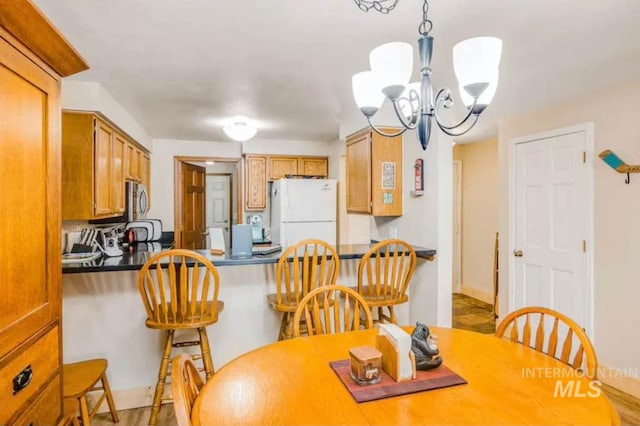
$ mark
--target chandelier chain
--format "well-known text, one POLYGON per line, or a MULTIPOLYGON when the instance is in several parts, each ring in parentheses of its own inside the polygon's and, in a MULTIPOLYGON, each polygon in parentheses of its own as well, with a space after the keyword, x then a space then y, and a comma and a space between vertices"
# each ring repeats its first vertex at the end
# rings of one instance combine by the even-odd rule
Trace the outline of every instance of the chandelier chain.
POLYGON ((424 0, 423 7, 423 19, 420 25, 419 26, 419 33, 424 36, 428 35, 432 29, 433 27, 432 21, 428 19, 429 5, 427 0, 424 0))
POLYGON ((355 4, 363 11, 368 12, 372 8, 377 11, 383 14, 387 14, 395 8, 399 0, 354 0, 355 4))

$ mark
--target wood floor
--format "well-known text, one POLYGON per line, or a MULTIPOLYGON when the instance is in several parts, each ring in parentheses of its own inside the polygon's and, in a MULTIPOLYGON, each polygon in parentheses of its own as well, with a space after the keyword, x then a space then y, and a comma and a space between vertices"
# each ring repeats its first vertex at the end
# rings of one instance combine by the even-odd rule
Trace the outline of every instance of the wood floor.
MULTIPOLYGON (((488 334, 494 334, 496 326, 492 311, 492 306, 481 301, 463 295, 455 294, 453 298, 453 327, 488 334)), ((640 425, 640 400, 613 388, 603 385, 604 392, 610 399, 620 414, 622 425, 640 425)), ((119 425, 134 426, 147 425, 150 412, 150 407, 119 411, 120 421, 119 425)), ((161 409, 159 417, 158 426, 177 426, 172 404, 164 404, 161 409)), ((96 416, 91 426, 102 426, 113 425, 109 413, 96 416)))

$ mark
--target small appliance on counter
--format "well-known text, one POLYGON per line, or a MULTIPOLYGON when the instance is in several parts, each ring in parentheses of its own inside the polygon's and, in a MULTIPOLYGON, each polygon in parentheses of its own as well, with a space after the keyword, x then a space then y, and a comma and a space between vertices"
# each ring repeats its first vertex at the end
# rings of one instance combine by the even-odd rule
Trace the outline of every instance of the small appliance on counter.
POLYGON ((264 236, 263 219, 261 215, 255 214, 248 216, 247 223, 251 225, 251 233, 253 241, 264 241, 264 236))
POLYGON ((236 225, 232 225, 232 243, 231 247, 232 257, 236 257, 243 258, 252 256, 252 226, 248 224, 240 224, 236 225))

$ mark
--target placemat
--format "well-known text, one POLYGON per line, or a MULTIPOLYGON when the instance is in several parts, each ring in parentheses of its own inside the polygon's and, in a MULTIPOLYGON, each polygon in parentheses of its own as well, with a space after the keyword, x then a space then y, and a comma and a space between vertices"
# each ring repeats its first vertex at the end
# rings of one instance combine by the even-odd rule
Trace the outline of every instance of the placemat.
POLYGON ((385 372, 381 370, 381 381, 376 384, 360 386, 350 378, 350 360, 344 360, 334 361, 329 363, 331 367, 338 376, 354 399, 359 403, 401 395, 435 389, 448 387, 468 383, 462 377, 443 365, 435 369, 427 371, 417 371, 416 379, 400 382, 396 382, 385 372))

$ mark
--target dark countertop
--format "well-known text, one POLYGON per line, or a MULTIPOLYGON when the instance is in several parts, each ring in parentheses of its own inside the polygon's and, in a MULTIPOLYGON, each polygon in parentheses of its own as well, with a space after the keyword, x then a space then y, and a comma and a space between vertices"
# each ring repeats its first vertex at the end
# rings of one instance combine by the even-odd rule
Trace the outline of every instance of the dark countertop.
MULTIPOLYGON (((157 251, 138 251, 131 253, 126 253, 119 257, 110 257, 103 256, 95 260, 85 263, 76 263, 64 264, 62 270, 63 274, 76 273, 140 270, 146 261, 153 256, 164 250, 157 251)), ((232 266, 262 264, 276 264, 283 251, 263 255, 255 255, 251 257, 235 258, 229 253, 222 255, 211 255, 208 250, 197 250, 197 252, 203 255, 207 258, 216 266, 232 266)), ((363 256, 374 244, 363 244, 359 245, 341 245, 336 248, 340 259, 345 260, 362 258, 363 256)), ((417 246, 413 246, 417 256, 431 261, 436 254, 436 250, 417 246)))

